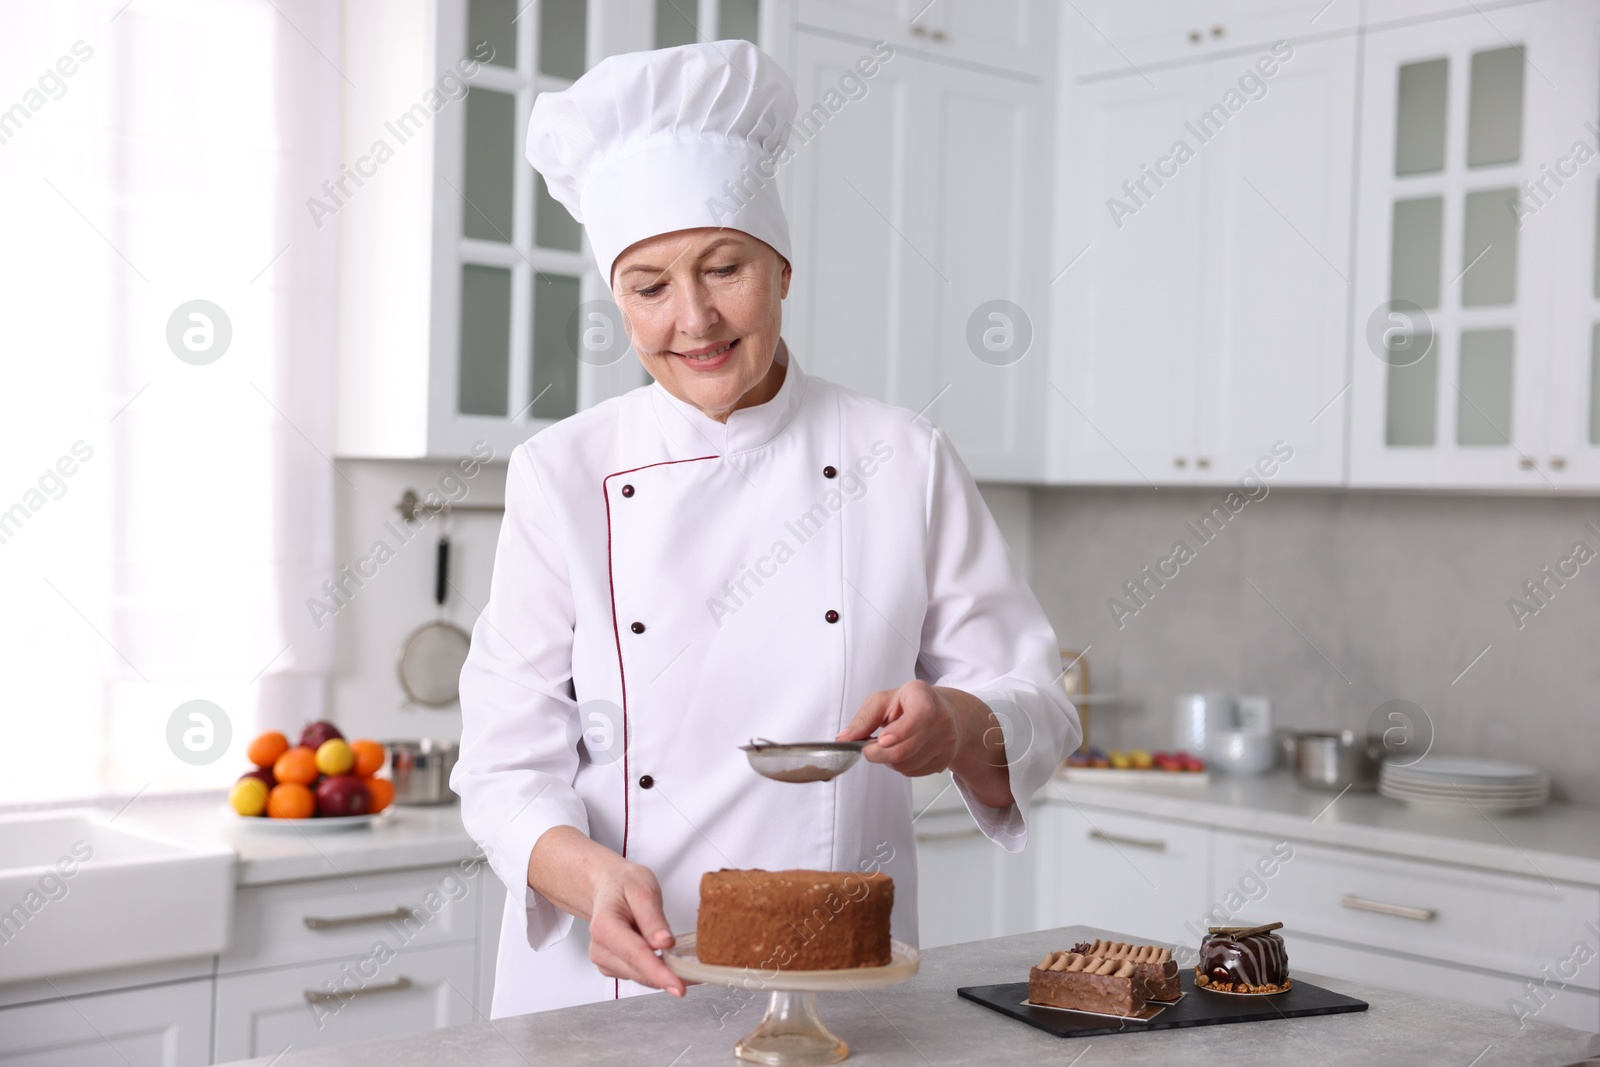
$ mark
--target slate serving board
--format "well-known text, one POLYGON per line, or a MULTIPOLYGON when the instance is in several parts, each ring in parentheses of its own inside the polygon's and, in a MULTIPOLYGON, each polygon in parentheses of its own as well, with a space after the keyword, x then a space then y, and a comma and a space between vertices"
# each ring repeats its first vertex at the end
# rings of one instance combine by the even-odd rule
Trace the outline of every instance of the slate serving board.
POLYGON ((957 995, 1061 1038, 1085 1037, 1364 1011, 1369 1004, 1295 978, 1289 992, 1267 995, 1236 995, 1210 992, 1195 988, 1192 968, 1180 971, 1180 984, 1186 995, 1146 1023, 1025 1005, 1029 983, 1023 982, 957 988, 957 995))

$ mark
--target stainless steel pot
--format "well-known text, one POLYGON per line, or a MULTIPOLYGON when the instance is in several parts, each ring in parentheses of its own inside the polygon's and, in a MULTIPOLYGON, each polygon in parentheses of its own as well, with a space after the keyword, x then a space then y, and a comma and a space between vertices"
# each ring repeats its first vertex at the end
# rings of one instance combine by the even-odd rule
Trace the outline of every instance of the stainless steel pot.
POLYGON ((1381 738, 1362 735, 1351 729, 1337 732, 1301 732, 1295 736, 1295 770, 1300 783, 1309 788, 1338 792, 1347 789, 1354 791, 1373 791, 1377 784, 1383 751, 1381 738))
POLYGON ((459 754, 459 744, 454 741, 424 739, 385 742, 389 754, 390 772, 395 788, 394 803, 404 805, 433 805, 453 802, 457 798, 449 786, 449 778, 459 754))

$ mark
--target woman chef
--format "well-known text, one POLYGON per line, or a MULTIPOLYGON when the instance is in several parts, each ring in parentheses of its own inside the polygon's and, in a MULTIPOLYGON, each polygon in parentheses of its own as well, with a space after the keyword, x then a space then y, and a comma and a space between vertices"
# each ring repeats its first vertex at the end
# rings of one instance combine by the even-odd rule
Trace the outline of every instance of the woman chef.
POLYGON ((917 889, 909 777, 947 770, 981 830, 1008 852, 1024 847, 1029 800, 1080 736, 1057 676, 1058 643, 1036 600, 1017 577, 997 527, 947 438, 924 419, 807 376, 780 336, 782 302, 791 280, 791 239, 773 180, 797 106, 789 77, 750 43, 726 41, 609 57, 564 92, 540 94, 533 107, 526 152, 554 195, 583 225, 651 384, 546 428, 512 454, 490 600, 476 626, 461 683, 463 739, 453 778, 465 824, 510 892, 504 915, 492 1014, 497 1018, 662 988, 681 996, 685 987, 654 954, 694 927, 701 873, 727 868, 883 870, 896 881, 892 936, 916 943, 917 889), (828 783, 784 784, 756 776, 738 747, 755 735, 787 741, 867 738, 864 762, 828 783))

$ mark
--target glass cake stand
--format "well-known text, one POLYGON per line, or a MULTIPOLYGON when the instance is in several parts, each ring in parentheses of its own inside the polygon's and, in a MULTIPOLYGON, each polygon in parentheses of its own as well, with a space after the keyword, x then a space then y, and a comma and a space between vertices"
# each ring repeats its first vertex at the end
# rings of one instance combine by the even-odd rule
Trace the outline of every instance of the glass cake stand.
POLYGON ((850 1055, 846 1043, 828 1030, 817 1013, 815 997, 816 992, 844 992, 883 987, 907 981, 916 974, 921 959, 917 949, 898 941, 891 941, 891 962, 883 966, 838 970, 780 971, 769 978, 759 969, 704 964, 697 959, 695 933, 680 936, 673 948, 663 951, 662 959, 672 972, 684 980, 771 993, 766 1014, 756 1028, 737 1042, 734 1053, 738 1059, 771 1067, 810 1067, 841 1062, 850 1055))

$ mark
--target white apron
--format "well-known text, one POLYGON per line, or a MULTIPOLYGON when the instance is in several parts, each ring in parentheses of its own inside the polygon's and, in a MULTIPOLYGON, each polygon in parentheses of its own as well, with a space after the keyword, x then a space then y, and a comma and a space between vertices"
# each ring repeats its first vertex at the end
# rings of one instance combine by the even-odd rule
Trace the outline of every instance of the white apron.
POLYGON ((502 1017, 649 991, 602 975, 588 958, 588 929, 525 886, 528 857, 541 833, 568 824, 656 873, 672 930, 694 930, 700 875, 721 868, 883 870, 895 879, 893 937, 916 944, 916 872, 909 778, 865 761, 828 783, 784 784, 756 776, 738 747, 754 736, 783 740, 832 740, 869 693, 917 679, 974 692, 995 707, 1004 728, 1015 806, 995 810, 962 793, 982 831, 1010 852, 1024 847, 1028 799, 1078 741, 1078 723, 1058 683, 1058 642, 1034 597, 1018 578, 996 525, 947 439, 926 421, 804 374, 792 357, 779 395, 720 424, 652 384, 539 432, 512 455, 491 592, 461 678, 462 748, 452 779, 466 826, 508 888, 492 1011, 502 1017))

